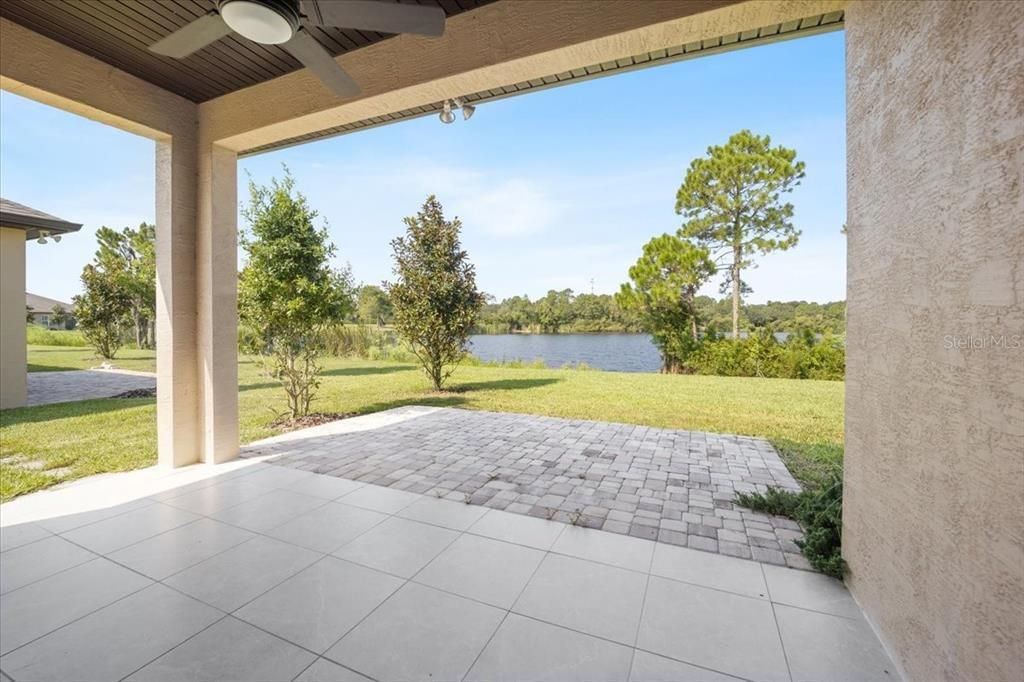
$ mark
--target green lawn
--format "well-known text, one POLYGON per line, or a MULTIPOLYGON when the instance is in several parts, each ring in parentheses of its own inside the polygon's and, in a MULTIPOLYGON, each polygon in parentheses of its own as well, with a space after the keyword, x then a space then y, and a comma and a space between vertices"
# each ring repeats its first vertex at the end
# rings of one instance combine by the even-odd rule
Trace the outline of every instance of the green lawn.
MULTIPOLYGON (((104 361, 96 356, 92 349, 87 347, 28 345, 28 372, 58 371, 80 369, 87 369, 100 366, 104 361)), ((155 372, 155 355, 153 351, 129 349, 122 349, 117 354, 116 359, 109 362, 116 368, 131 370, 155 372)))
MULTIPOLYGON (((420 404, 580 418, 768 437, 778 444, 795 475, 812 477, 822 463, 841 459, 843 430, 843 384, 839 382, 619 373, 595 371, 460 367, 451 379, 451 393, 431 393, 422 371, 411 365, 350 359, 329 359, 316 411, 368 413, 403 405, 420 404)), ((155 463, 155 401, 107 399, 0 412, 0 457, 36 462, 41 471, 0 465, 0 498, 7 499, 60 481, 100 472, 126 470, 155 463)), ((267 379, 252 360, 244 357, 239 364, 241 440, 246 443, 274 433, 268 425, 284 407, 283 393, 275 383, 267 379)), ((30 347, 29 363, 39 368, 70 369, 97 365, 85 348, 30 347)), ((133 369, 153 369, 153 352, 134 351, 115 361, 115 366, 133 369)))

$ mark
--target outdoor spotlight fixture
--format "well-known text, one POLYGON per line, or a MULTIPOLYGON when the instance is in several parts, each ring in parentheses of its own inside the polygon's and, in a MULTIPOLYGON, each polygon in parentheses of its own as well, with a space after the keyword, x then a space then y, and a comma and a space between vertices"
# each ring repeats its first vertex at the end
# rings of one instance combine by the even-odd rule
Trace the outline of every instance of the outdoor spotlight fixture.
POLYGON ((40 244, 46 244, 47 242, 46 236, 49 236, 49 232, 44 231, 40 231, 38 239, 36 241, 40 244))
POLYGON ((57 234, 55 235, 53 235, 52 239, 53 239, 55 243, 59 243, 61 240, 61 235, 57 234))
POLYGON ((461 98, 454 98, 443 101, 443 108, 439 116, 440 120, 445 124, 449 124, 455 121, 455 116, 452 109, 462 109, 463 119, 468 121, 473 115, 476 107, 471 104, 467 104, 462 102, 461 98))
POLYGON ((446 124, 450 124, 455 121, 455 114, 452 112, 453 104, 452 100, 445 100, 443 104, 443 108, 439 116, 442 123, 446 124))

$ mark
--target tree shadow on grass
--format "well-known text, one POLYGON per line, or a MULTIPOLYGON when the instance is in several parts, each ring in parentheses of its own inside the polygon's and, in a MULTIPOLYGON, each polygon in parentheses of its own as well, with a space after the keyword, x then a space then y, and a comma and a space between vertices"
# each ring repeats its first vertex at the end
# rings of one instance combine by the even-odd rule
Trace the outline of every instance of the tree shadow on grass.
POLYGON ((525 378, 523 379, 508 379, 489 381, 462 383, 453 385, 450 390, 453 393, 463 393, 474 391, 517 390, 535 388, 562 382, 561 378, 525 378))
POLYGON ((6 427, 21 424, 35 423, 73 417, 83 417, 135 407, 155 404, 155 398, 102 398, 79 401, 66 402, 10 409, 6 409, 0 412, 0 426, 6 427))
POLYGON ((363 367, 359 367, 339 368, 323 371, 321 375, 328 376, 359 376, 388 374, 407 371, 411 371, 417 368, 413 365, 399 365, 378 365, 363 367))

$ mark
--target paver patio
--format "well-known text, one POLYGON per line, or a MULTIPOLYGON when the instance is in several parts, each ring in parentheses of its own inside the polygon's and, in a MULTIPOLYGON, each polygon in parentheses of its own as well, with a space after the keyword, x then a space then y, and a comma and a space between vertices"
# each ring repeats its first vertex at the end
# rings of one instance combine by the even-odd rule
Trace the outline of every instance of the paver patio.
POLYGON ((156 388, 156 375, 139 372, 130 372, 122 370, 68 370, 70 371, 30 372, 27 377, 27 405, 32 406, 109 397, 134 390, 156 388))
POLYGON ((810 568, 795 542, 803 537, 798 524, 788 519, 753 512, 733 504, 737 492, 765 491, 768 486, 800 490, 769 441, 757 438, 518 414, 416 407, 388 411, 397 416, 414 416, 371 431, 345 432, 341 422, 304 434, 301 440, 282 439, 244 451, 247 456, 268 455, 278 464, 447 499, 703 550, 799 568, 810 568))
POLYGON ((667 544, 250 460, 173 472, 156 469, 86 480, 4 504, 0 534, 0 669, 10 680, 589 680, 895 680, 899 676, 842 583, 822 575, 667 544))

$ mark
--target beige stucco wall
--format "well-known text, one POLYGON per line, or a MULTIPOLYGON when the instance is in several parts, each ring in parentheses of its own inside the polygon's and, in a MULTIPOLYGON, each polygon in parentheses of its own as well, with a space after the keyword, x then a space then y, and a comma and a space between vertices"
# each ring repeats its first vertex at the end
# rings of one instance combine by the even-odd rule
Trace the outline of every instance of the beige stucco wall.
POLYGON ((24 406, 26 398, 26 367, 27 359, 25 303, 25 232, 20 229, 0 227, 0 409, 24 406))
POLYGON ((1024 145, 1024 12, 1000 2, 907 2, 854 2, 847 6, 849 282, 844 542, 851 589, 911 680, 1024 680, 1024 348, 1024 222, 1022 188, 1024 145), (1002 336, 1012 348, 951 348, 952 345, 1002 336))

